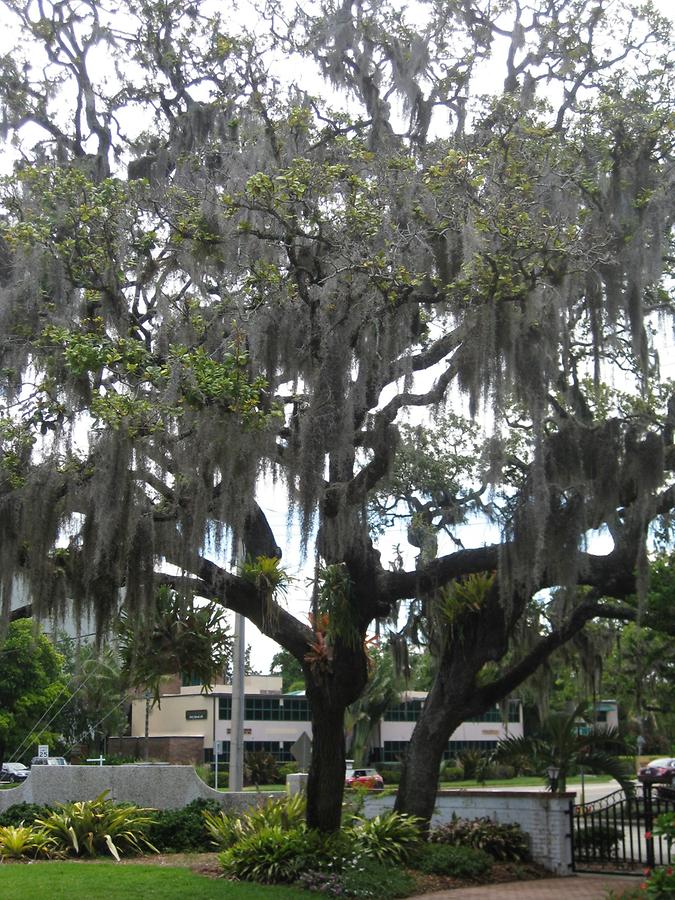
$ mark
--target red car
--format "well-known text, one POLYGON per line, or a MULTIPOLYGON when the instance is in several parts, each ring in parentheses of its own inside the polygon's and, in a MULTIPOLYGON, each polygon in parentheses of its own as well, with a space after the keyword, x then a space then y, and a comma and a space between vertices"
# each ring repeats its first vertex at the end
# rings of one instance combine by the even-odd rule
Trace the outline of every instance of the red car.
POLYGON ((652 782, 664 784, 671 784, 675 783, 675 758, 659 758, 649 762, 646 766, 641 767, 638 771, 637 777, 640 782, 652 782))
POLYGON ((345 776, 345 783, 346 787, 362 787, 374 790, 382 790, 384 785, 382 777, 375 769, 369 768, 357 768, 355 769, 347 768, 345 776))

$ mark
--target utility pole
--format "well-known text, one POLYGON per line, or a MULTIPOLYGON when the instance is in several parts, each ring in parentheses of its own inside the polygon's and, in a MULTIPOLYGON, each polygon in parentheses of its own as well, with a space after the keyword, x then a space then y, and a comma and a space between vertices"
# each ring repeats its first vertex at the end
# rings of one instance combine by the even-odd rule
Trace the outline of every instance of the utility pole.
MULTIPOLYGON (((243 615, 236 613, 235 620, 233 651, 232 695, 230 739, 230 752, 229 791, 243 791, 244 724, 244 701, 245 649, 245 619, 243 615)), ((237 547, 237 562, 241 563, 243 559, 243 548, 240 541, 237 547)))
POLYGON ((232 699, 231 716, 229 786, 230 791, 241 791, 243 787, 244 701, 245 643, 245 617, 237 613, 235 618, 233 657, 232 699))

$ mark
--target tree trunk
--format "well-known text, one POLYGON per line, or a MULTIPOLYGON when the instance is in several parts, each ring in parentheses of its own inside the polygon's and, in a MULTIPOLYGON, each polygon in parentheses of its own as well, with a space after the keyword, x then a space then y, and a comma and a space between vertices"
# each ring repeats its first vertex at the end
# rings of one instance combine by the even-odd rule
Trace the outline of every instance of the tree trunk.
POLYGON ((448 635, 440 659, 437 674, 411 738, 404 760, 401 780, 395 806, 396 811, 421 817, 429 825, 435 804, 441 763, 450 736, 457 727, 483 711, 493 702, 485 700, 477 690, 476 677, 486 661, 500 659, 506 648, 504 616, 499 604, 497 589, 493 589, 482 604, 480 610, 459 618, 448 635))
POLYGON ((310 703, 313 740, 312 755, 307 788, 307 827, 326 832, 336 831, 340 827, 345 774, 345 746, 344 717, 347 706, 359 696, 366 684, 368 672, 366 652, 362 646, 357 649, 348 648, 338 643, 333 649, 333 660, 326 666, 304 664, 307 694, 310 703))
POLYGON ((402 774, 395 805, 395 811, 420 817, 429 825, 436 801, 440 767, 450 734, 467 719, 473 674, 464 672, 464 677, 455 678, 454 666, 441 666, 412 735, 403 762, 402 774))

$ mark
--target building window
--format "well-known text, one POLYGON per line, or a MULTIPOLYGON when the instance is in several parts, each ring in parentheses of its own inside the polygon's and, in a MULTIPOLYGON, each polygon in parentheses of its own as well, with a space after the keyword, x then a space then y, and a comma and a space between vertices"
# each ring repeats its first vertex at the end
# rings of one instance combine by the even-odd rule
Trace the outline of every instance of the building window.
MULTIPOLYGON (((244 741, 244 754, 251 752, 264 752, 269 753, 274 756, 275 760, 279 763, 290 762, 295 760, 290 752, 294 742, 290 741, 244 741)), ((224 763, 229 763, 230 759, 230 745, 229 741, 224 741, 222 745, 222 751, 218 757, 219 764, 224 763)), ((206 763, 213 763, 214 759, 213 750, 209 748, 204 750, 204 758, 206 763)))
POLYGON ((397 704, 388 708, 385 712, 383 717, 385 721, 399 722, 418 721, 423 704, 422 700, 417 699, 397 704))
MULTIPOLYGON (((248 721, 292 721, 303 722, 310 721, 311 717, 309 704, 306 698, 248 697, 245 700, 244 718, 248 721)), ((232 700, 230 696, 219 697, 219 720, 231 720, 232 700)))
POLYGON ((183 687, 194 686, 199 686, 203 683, 200 678, 192 673, 188 672, 183 672, 181 675, 181 682, 183 687))

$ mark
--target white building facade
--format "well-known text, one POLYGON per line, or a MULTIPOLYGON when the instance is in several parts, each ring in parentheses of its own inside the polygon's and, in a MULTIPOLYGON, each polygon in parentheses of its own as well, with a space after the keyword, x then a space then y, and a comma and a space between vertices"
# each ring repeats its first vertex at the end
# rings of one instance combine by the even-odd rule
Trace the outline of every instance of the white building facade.
MULTIPOLYGON (((222 684, 205 693, 198 685, 182 685, 176 692, 162 695, 160 705, 150 706, 146 711, 146 701, 140 697, 132 702, 131 736, 137 739, 145 738, 147 713, 147 736, 152 739, 190 738, 195 747, 199 738, 203 756, 194 763, 213 760, 215 747, 221 747, 220 761, 228 763, 232 704, 232 686, 222 684)), ((312 736, 309 704, 303 693, 282 694, 280 676, 249 676, 245 682, 244 737, 244 752, 264 751, 272 754, 279 763, 292 761, 291 747, 303 733, 312 736)), ((376 762, 396 762, 402 757, 426 698, 426 693, 409 691, 402 694, 400 702, 386 710, 371 738, 371 761, 376 762)), ((496 707, 486 712, 480 721, 464 723, 451 735, 444 758, 453 758, 465 749, 489 750, 493 748, 501 738, 523 735, 522 703, 514 700, 509 702, 506 716, 496 707)))

